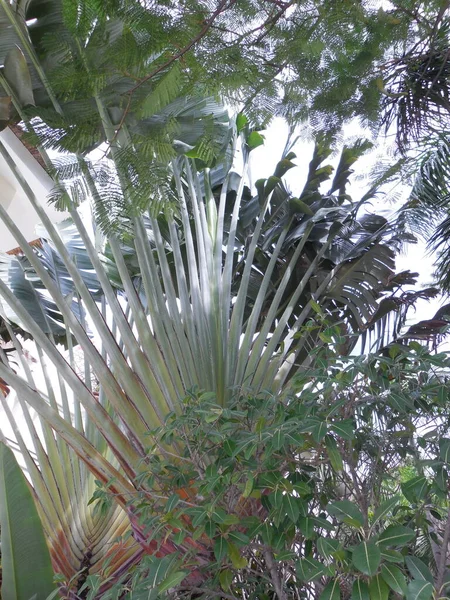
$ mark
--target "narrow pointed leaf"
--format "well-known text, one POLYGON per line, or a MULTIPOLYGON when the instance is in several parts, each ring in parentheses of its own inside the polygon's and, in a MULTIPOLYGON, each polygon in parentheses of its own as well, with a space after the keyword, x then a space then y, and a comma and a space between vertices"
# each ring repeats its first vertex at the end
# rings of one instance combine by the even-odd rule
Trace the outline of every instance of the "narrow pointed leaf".
POLYGON ((297 522, 300 514, 299 506, 296 498, 288 494, 283 496, 283 507, 287 515, 292 522, 295 523, 297 522))
POLYGON ((338 472, 343 470, 343 463, 342 458, 340 453, 335 439, 329 435, 325 435, 325 443, 327 451, 331 466, 332 466, 333 470, 338 472))
POLYGON ((450 464, 450 439, 446 438, 441 438, 439 441, 439 456, 445 463, 450 464))
POLYGON ((402 484, 401 485, 401 489, 404 496, 411 502, 419 502, 424 499, 428 492, 429 486, 426 478, 422 476, 418 476, 402 484))
POLYGON ((375 511, 373 518, 372 525, 376 524, 376 523, 387 515, 392 512, 392 511, 399 502, 400 496, 397 495, 383 502, 375 511))
POLYGON ((380 546, 380 549, 382 560, 388 562, 393 563, 402 564, 405 562, 405 558, 399 551, 393 550, 389 550, 382 546, 380 546))
POLYGON ((349 419, 343 421, 335 422, 331 425, 331 429, 339 436, 346 440, 353 440, 354 436, 355 425, 353 421, 349 419))
POLYGON ((158 589, 161 594, 168 590, 177 586, 185 579, 188 574, 188 571, 176 571, 172 573, 159 584, 158 589))

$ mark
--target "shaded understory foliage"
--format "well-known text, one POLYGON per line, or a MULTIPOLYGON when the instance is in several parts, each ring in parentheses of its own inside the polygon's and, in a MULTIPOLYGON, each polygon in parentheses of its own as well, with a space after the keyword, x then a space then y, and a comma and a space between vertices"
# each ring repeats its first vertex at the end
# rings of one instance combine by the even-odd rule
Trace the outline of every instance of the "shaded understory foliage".
MULTIPOLYGON (((339 327, 328 325, 319 310, 302 333, 318 327, 329 346, 314 351, 315 367, 301 370, 294 378, 292 396, 282 399, 271 394, 242 395, 238 389, 227 407, 217 404, 213 394, 192 390, 177 413, 169 414, 163 426, 149 433, 145 472, 139 478, 153 493, 137 492, 128 500, 158 548, 173 540, 175 547, 190 539, 188 552, 176 550, 169 556, 147 557, 104 597, 144 595, 150 598, 320 598, 386 598, 391 594, 403 598, 447 597, 450 574, 448 570, 450 513, 447 488, 450 451, 448 408, 448 355, 430 353, 415 341, 408 347, 392 345, 386 354, 342 359, 332 350, 341 344, 339 327), (166 448, 179 447, 175 455, 166 448)), ((105 511, 115 501, 107 487, 100 484, 92 499, 98 511, 105 511)), ((94 598, 102 582, 101 576, 88 577, 85 587, 94 598)))

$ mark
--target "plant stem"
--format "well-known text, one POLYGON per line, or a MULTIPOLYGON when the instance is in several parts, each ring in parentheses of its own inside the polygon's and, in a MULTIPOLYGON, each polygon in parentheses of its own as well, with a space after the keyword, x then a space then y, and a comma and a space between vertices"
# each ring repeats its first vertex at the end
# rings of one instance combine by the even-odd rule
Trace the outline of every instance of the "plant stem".
POLYGON ((283 589, 279 575, 277 570, 272 552, 269 548, 266 547, 263 552, 267 567, 268 567, 275 590, 279 600, 286 600, 286 595, 283 589))

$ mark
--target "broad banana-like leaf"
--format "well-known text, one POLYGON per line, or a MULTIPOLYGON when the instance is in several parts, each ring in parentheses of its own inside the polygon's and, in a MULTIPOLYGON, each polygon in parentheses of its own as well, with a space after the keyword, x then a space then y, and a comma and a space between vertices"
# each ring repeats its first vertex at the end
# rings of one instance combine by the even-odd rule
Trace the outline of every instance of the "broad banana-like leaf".
POLYGON ((2 574, 1 591, 2 600, 29 600, 34 597, 38 600, 45 600, 52 593, 55 588, 53 581, 54 574, 52 568, 49 552, 42 526, 29 485, 12 451, 4 443, 0 441, 0 518, 2 574))
MULTIPOLYGON (((57 340, 66 343, 66 330, 62 316, 56 305, 48 295, 40 279, 27 259, 23 254, 10 255, 3 253, 0 257, 0 277, 25 307, 44 331, 55 336, 57 340)), ((40 244, 35 247, 36 254, 49 275, 59 288, 74 312, 80 320, 82 317, 82 309, 77 299, 72 281, 62 261, 49 240, 42 238, 40 244)), ((92 265, 86 255, 80 237, 74 230, 73 223, 65 221, 57 225, 60 237, 64 240, 69 254, 76 262, 87 286, 94 297, 99 299, 102 295, 98 280, 93 272, 92 265)), ((0 299, 0 315, 22 328, 23 324, 8 304, 3 304, 0 299)))

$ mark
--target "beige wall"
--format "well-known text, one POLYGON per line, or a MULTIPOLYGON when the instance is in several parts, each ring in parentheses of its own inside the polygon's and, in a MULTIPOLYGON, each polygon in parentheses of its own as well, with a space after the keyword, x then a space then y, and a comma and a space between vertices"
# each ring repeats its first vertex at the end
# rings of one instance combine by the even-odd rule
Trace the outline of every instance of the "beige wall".
MULTIPOLYGON (((57 222, 68 216, 64 213, 59 212, 47 204, 47 196, 53 185, 52 180, 40 165, 28 151, 12 131, 6 129, 0 133, 0 140, 5 146, 48 214, 53 222, 57 222)), ((38 222, 37 215, 29 203, 23 191, 2 156, 0 154, 0 201, 28 241, 36 240, 35 228, 38 222)), ((0 251, 8 251, 17 247, 17 243, 0 220, 0 251)))

